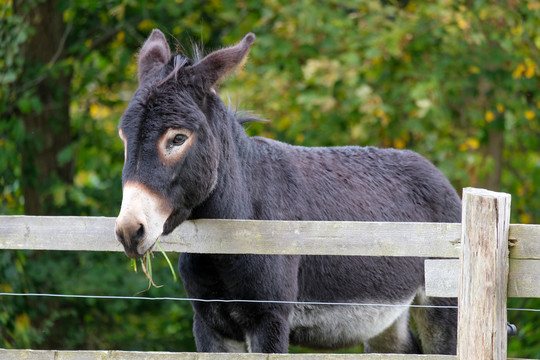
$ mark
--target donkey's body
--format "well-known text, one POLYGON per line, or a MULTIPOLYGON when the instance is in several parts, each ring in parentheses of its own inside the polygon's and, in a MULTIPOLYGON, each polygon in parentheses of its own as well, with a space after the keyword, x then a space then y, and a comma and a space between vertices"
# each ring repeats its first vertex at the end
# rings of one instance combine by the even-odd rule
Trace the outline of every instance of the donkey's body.
MULTIPOLYGON (((163 35, 155 30, 141 51, 139 77, 141 86, 123 117, 120 129, 126 148, 126 162, 123 175, 124 198, 117 224, 117 235, 131 257, 139 256, 151 247, 160 233, 168 233, 185 219, 212 218, 273 220, 328 220, 454 222, 460 221, 460 199, 444 176, 429 162, 413 152, 355 147, 309 148, 293 146, 264 138, 248 137, 236 116, 226 108, 212 88, 216 81, 245 57, 253 39, 247 37, 237 46, 214 53, 196 64, 172 62, 163 35), (200 77, 203 71, 219 73, 200 77)), ((242 351, 246 349, 255 352, 287 352, 289 343, 318 348, 338 348, 364 343, 367 350, 379 352, 417 352, 454 353, 456 344, 456 309, 413 309, 421 345, 420 349, 409 328, 409 307, 375 306, 397 304, 454 305, 449 299, 428 299, 424 294, 423 258, 409 258, 323 256, 288 256, 181 254, 179 269, 189 297, 207 299, 276 300, 281 302, 247 303, 243 302, 221 303, 193 302, 195 339, 199 351, 242 351), (349 302, 367 304, 360 306, 291 304, 285 302, 349 302)))

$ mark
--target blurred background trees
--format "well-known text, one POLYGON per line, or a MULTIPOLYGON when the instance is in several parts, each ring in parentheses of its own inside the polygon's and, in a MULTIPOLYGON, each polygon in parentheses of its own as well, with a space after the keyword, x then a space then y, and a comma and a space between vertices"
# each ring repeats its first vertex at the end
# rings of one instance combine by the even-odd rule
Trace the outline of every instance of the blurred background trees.
MULTIPOLYGON (((272 122, 248 125, 248 132, 304 146, 353 145, 407 148, 417 151, 437 165, 457 188, 473 186, 512 193, 512 222, 540 223, 540 197, 534 196, 540 185, 540 152, 538 148, 540 129, 540 1, 373 1, 243 0, 182 1, 2 0, 0 4, 0 214, 24 214, 116 216, 121 200, 122 145, 116 134, 118 121, 136 87, 136 52, 153 27, 168 34, 172 48, 184 54, 191 54, 195 45, 211 50, 238 41, 251 30, 258 36, 246 67, 222 85, 221 97, 272 122)), ((188 303, 1 297, 0 302, 0 347, 78 349, 194 350, 188 303)), ((1 251, 0 256, 0 291, 111 295, 131 295, 146 288, 144 277, 129 270, 129 261, 122 254, 1 251)), ((510 341, 510 356, 540 358, 539 314, 509 311, 509 319, 517 324, 520 334, 510 341)), ((157 281, 167 286, 150 290, 149 296, 183 296, 182 287, 164 270, 157 281)), ((512 299, 508 307, 540 308, 540 300, 512 299)))

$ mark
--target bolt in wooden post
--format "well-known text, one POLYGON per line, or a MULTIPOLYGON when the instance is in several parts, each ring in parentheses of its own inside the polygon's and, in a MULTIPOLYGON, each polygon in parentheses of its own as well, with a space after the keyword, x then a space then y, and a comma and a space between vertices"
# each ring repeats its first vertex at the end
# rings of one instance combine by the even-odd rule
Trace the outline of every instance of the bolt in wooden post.
POLYGON ((508 239, 511 195, 472 188, 465 188, 463 194, 462 233, 462 248, 458 301, 459 306, 458 315, 458 360, 506 360, 507 356, 506 302, 507 298, 508 268, 508 239))

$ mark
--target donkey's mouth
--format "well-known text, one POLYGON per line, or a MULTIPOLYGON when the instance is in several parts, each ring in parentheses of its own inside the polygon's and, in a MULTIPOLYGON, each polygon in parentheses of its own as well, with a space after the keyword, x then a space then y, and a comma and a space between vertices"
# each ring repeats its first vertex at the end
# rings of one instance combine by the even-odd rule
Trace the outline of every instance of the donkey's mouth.
POLYGON ((136 258, 139 258, 143 256, 149 251, 152 251, 159 237, 152 242, 148 241, 146 241, 138 246, 136 252, 137 255, 136 258))

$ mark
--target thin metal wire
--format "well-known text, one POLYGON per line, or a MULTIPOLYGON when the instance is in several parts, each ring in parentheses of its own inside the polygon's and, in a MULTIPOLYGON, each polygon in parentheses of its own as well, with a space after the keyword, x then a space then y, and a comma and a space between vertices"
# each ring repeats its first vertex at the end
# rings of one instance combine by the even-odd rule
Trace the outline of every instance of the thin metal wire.
POLYGON ((255 303, 278 304, 307 305, 349 306, 370 306, 393 307, 415 307, 419 308, 423 307, 430 308, 446 308, 448 309, 457 308, 457 306, 420 305, 398 304, 384 304, 362 303, 327 302, 311 301, 296 301, 274 300, 258 300, 236 299, 211 299, 189 298, 163 297, 120 296, 98 295, 80 295, 27 293, 0 293, 0 296, 34 296, 49 297, 72 298, 114 299, 121 300, 149 300, 154 301, 159 300, 182 301, 190 301, 210 303, 255 303))
MULTIPOLYGON (((95 295, 54 294, 40 293, 0 293, 0 296, 40 297, 73 298, 105 299, 120 300, 138 300, 161 301, 188 301, 210 303, 255 303, 278 304, 305 305, 347 306, 367 306, 390 307, 432 308, 449 309, 457 309, 457 306, 433 305, 398 304, 383 304, 361 303, 328 302, 308 301, 292 301, 270 300, 257 300, 235 299, 210 299, 188 298, 166 297, 152 297, 130 296, 95 295)), ((516 308, 508 308, 507 311, 519 311, 540 312, 540 309, 516 308)))

